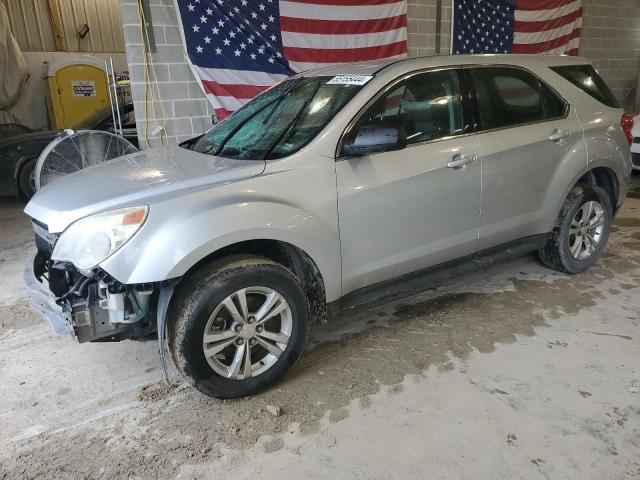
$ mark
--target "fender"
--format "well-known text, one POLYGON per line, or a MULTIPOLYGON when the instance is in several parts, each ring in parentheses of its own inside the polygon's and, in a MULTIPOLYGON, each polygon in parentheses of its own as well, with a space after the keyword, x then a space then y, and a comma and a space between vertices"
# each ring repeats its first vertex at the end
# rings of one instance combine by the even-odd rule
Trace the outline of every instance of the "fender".
POLYGON ((297 154, 284 159, 269 161, 263 174, 238 182, 220 184, 210 189, 187 191, 178 197, 152 203, 144 226, 123 248, 100 264, 102 268, 123 284, 135 284, 163 281, 182 276, 199 261, 221 249, 237 243, 253 240, 270 240, 286 242, 305 252, 315 263, 324 281, 327 302, 341 297, 341 264, 334 162, 308 150, 306 155, 297 154))
POLYGON ((341 296, 340 265, 340 251, 337 224, 337 218, 327 218, 288 204, 246 198, 242 203, 237 201, 214 208, 201 208, 188 215, 183 211, 168 212, 156 205, 152 206, 146 223, 127 245, 101 264, 102 268, 123 284, 134 284, 158 282, 181 277, 200 260, 225 247, 249 240, 272 240, 286 242, 304 251, 316 264, 325 282, 327 301, 333 300, 341 296))
POLYGON ((618 204, 613 206, 614 208, 622 205, 628 189, 632 169, 632 165, 629 144, 619 124, 614 123, 617 118, 613 118, 612 124, 605 129, 601 129, 599 135, 585 135, 585 141, 589 155, 589 159, 587 171, 592 170, 598 167, 606 167, 614 172, 617 180, 619 189, 618 194, 618 204))
POLYGON ((603 167, 613 171, 616 177, 619 189, 617 205, 613 205, 614 209, 622 204, 627 190, 631 169, 630 157, 626 151, 627 142, 620 129, 609 127, 606 134, 585 134, 585 138, 581 141, 576 143, 575 148, 562 158, 552 180, 550 187, 547 191, 543 211, 547 213, 545 222, 539 233, 551 231, 554 227, 557 216, 569 193, 583 176, 598 167, 603 167))

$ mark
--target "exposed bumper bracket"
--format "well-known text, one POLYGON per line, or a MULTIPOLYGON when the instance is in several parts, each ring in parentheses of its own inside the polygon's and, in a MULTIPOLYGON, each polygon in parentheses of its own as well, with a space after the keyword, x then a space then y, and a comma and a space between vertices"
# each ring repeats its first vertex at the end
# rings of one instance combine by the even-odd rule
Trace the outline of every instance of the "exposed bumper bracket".
POLYGON ((24 280, 30 305, 36 311, 49 323, 54 335, 61 335, 74 332, 70 312, 64 312, 62 307, 56 303, 53 295, 35 276, 32 265, 28 265, 24 273, 24 280))

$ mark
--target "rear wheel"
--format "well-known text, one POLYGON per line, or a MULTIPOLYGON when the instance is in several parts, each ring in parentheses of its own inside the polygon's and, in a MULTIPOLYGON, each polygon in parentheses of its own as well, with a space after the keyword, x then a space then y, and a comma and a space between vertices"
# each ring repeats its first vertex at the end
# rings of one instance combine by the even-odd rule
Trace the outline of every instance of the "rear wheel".
POLYGON ((169 337, 170 350, 177 368, 203 393, 217 398, 230 398, 254 394, 272 385, 291 368, 300 356, 306 343, 308 328, 307 302, 301 286, 295 276, 281 265, 261 257, 236 257, 225 260, 197 273, 183 284, 178 293, 175 316, 169 337))
POLYGON ((550 240, 546 246, 540 250, 540 257, 544 264, 550 268, 567 273, 582 273, 596 263, 606 246, 612 223, 612 206, 610 198, 606 191, 600 187, 592 185, 577 185, 569 194, 562 208, 550 240))

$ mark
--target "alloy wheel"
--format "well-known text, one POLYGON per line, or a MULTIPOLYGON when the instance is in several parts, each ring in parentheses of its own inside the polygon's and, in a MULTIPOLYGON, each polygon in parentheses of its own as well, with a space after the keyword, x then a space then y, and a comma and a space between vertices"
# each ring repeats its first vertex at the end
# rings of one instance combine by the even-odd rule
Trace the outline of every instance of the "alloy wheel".
POLYGON ((239 290, 226 297, 214 310, 210 316, 205 327, 203 339, 203 352, 208 363, 216 373, 226 378, 240 380, 251 378, 263 373, 274 365, 283 354, 289 342, 293 325, 291 309, 282 295, 268 287, 254 286, 239 290))
POLYGON ((572 257, 578 260, 584 260, 588 258, 595 252, 601 241, 604 233, 605 219, 604 210, 601 204, 596 201, 588 201, 582 205, 574 217, 571 224, 569 232, 569 246, 572 257))

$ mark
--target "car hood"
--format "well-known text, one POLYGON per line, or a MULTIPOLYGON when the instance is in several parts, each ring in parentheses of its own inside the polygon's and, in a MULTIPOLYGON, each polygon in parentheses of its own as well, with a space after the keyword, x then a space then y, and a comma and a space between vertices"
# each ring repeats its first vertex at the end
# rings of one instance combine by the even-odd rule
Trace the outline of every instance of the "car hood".
POLYGON ((235 160, 201 154, 175 146, 168 146, 135 153, 94 166, 64 177, 39 190, 25 208, 25 213, 48 227, 50 232, 59 233, 75 220, 97 212, 134 205, 153 204, 192 191, 206 189, 260 175, 264 170, 266 161, 235 160))

